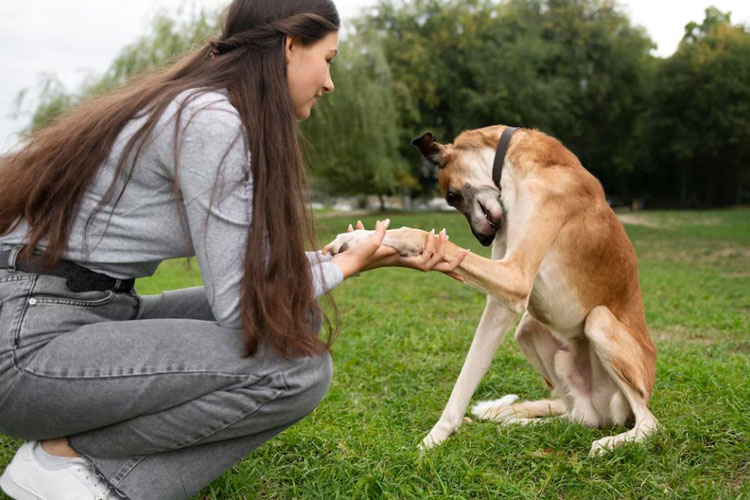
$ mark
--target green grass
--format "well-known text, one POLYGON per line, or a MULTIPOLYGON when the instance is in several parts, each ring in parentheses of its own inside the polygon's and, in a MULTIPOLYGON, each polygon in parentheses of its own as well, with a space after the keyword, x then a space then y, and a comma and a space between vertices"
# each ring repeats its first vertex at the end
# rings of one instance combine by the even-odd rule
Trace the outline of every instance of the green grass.
MULTIPOLYGON (((376 270, 344 283, 334 292, 344 327, 333 351, 335 371, 332 387, 318 409, 297 425, 263 446, 203 491, 200 499, 465 499, 524 498, 695 498, 728 499, 750 498, 750 211, 738 209, 725 211, 639 213, 626 228, 638 253, 647 319, 659 349, 657 376, 651 408, 664 428, 644 444, 624 446, 602 458, 588 458, 591 441, 624 429, 589 429, 559 420, 530 428, 503 427, 490 423, 467 424, 443 445, 421 456, 415 447, 439 417, 461 367, 486 300, 477 291, 443 276, 400 269, 376 270)), ((528 399, 548 395, 542 380, 525 360, 513 339, 507 335, 474 399, 494 398, 512 392, 528 399)), ((473 238, 463 218, 456 214, 390 214, 393 227, 447 228, 453 241, 483 255, 489 255, 473 238)), ((139 282, 141 294, 200 283, 195 263, 190 270, 181 262, 167 262, 153 278, 139 282)), ((350 222, 347 218, 320 219, 321 241, 327 241, 350 222)), ((18 442, 0 438, 0 468, 8 462, 18 442)), ((367 217, 365 222, 369 228, 377 217, 367 217)))

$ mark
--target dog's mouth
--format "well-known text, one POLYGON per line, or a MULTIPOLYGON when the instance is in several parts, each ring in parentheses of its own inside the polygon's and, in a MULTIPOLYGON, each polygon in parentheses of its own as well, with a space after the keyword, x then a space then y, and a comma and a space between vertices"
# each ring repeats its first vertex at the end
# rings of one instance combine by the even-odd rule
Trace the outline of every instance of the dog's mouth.
POLYGON ((489 246, 493 241, 502 224, 502 218, 498 219, 493 218, 492 213, 481 202, 477 202, 486 223, 486 226, 478 214, 472 216, 466 214, 467 220, 469 221, 472 232, 479 242, 485 246, 489 246))
POLYGON ((485 235, 477 232, 472 228, 472 232, 475 237, 483 246, 487 246, 491 245, 494 240, 495 236, 495 234, 493 233, 489 235, 485 235))
POLYGON ((482 203, 479 203, 481 209, 483 213, 485 218, 490 226, 495 232, 499 229, 499 225, 492 217, 491 213, 485 207, 482 203))

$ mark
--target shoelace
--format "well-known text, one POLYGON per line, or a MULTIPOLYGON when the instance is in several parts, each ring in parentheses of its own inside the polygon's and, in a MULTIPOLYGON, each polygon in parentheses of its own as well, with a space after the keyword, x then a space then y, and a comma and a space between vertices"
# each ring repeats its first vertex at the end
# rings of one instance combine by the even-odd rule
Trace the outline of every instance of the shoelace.
POLYGON ((96 500, 108 500, 112 498, 110 494, 109 487, 102 482, 91 470, 88 464, 78 464, 73 470, 76 474, 84 483, 96 496, 96 500))

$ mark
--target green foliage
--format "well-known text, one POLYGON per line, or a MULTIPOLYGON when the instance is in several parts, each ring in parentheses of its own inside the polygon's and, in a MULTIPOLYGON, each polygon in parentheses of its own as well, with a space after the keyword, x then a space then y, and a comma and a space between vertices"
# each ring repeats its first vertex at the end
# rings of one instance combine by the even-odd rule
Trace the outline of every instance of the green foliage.
POLYGON ((150 33, 142 37, 133 44, 124 48, 117 57, 103 78, 85 90, 85 93, 94 93, 105 92, 111 89, 125 84, 130 80, 148 71, 167 65, 180 57, 206 43, 208 39, 218 33, 218 15, 214 13, 207 13, 201 10, 186 21, 180 21, 163 12, 157 15, 152 22, 150 33))
POLYGON ((634 27, 612 0, 557 1, 515 0, 503 3, 487 0, 422 0, 399 3, 384 0, 366 22, 382 32, 395 78, 411 90, 419 111, 415 121, 406 123, 416 131, 424 127, 432 128, 441 140, 450 141, 464 129, 503 123, 539 128, 562 139, 604 183, 615 191, 625 176, 635 168, 633 150, 648 80, 649 50, 654 44, 641 29, 634 27))
POLYGON ((402 188, 417 188, 408 171, 408 164, 397 152, 402 138, 399 132, 400 110, 407 106, 408 93, 398 93, 382 48, 377 38, 361 32, 342 41, 337 59, 332 67, 332 77, 336 86, 335 92, 319 101, 312 118, 302 124, 302 129, 311 146, 310 164, 319 190, 333 195, 350 194, 395 194, 402 188))
POLYGON ((744 200, 743 189, 750 189, 750 28, 730 24, 730 16, 710 7, 702 24, 691 23, 686 26, 686 34, 676 53, 664 62, 658 71, 654 93, 650 133, 654 142, 651 148, 654 154, 653 175, 662 190, 656 193, 663 198, 678 199, 681 205, 701 206, 739 203, 744 200))
MULTIPOLYGON (((42 74, 40 77, 38 101, 34 110, 31 115, 31 122, 26 132, 34 132, 52 124, 54 120, 68 109, 75 104, 76 100, 74 97, 66 93, 64 86, 56 76, 51 74, 42 74)), ((24 103, 29 93, 29 89, 24 89, 18 93, 15 99, 15 116, 19 116, 24 103)))
MULTIPOLYGON (((643 29, 633 24, 616 0, 380 0, 376 7, 350 24, 341 45, 341 56, 332 70, 337 92, 322 99, 312 118, 301 126, 312 147, 309 158, 317 192, 329 194, 435 194, 435 169, 425 167, 409 141, 428 128, 446 143, 465 129, 501 123, 538 128, 561 139, 602 182, 609 196, 625 204, 638 197, 653 205, 709 206, 745 203, 750 200, 750 32, 746 26, 732 25, 730 15, 711 6, 702 22, 690 22, 678 51, 666 60, 649 55, 654 43, 643 29)), ((201 13, 181 22, 163 13, 155 19, 147 36, 123 50, 104 77, 87 83, 73 96, 48 77, 30 128, 38 130, 81 99, 120 86, 141 73, 166 64, 217 31, 217 15, 201 13)))

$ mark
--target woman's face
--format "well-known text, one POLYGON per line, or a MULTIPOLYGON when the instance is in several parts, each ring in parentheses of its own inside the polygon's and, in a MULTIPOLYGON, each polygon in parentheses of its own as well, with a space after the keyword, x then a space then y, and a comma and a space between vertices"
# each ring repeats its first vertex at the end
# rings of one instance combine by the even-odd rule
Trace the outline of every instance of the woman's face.
POLYGON ((331 31, 322 39, 310 45, 305 46, 297 39, 288 37, 286 41, 286 51, 287 73, 290 93, 298 120, 304 120, 310 116, 311 110, 316 104, 316 99, 327 93, 333 92, 334 84, 330 75, 330 65, 338 51, 339 34, 335 31, 331 31))

